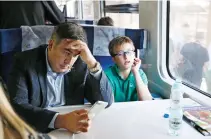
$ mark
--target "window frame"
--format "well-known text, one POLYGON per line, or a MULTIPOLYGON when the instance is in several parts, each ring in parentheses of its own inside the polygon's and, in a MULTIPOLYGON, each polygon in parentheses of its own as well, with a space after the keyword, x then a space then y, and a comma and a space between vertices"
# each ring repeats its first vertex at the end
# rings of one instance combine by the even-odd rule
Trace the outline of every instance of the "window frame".
POLYGON ((103 1, 104 12, 104 16, 106 13, 139 13, 139 3, 134 3, 120 4, 110 5, 106 5, 106 1, 103 1))

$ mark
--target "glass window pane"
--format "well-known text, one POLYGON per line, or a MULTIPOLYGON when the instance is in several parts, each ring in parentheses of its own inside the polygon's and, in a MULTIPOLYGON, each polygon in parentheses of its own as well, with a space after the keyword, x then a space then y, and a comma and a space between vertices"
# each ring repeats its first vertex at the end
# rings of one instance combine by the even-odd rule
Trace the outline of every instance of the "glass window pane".
POLYGON ((206 92, 211 92, 211 62, 210 58, 211 54, 211 1, 203 0, 197 1, 199 0, 183 1, 171 0, 170 5, 170 14, 169 31, 170 29, 169 36, 169 68, 172 75, 176 78, 182 78, 185 82, 206 92))
POLYGON ((55 0, 55 2, 58 7, 62 12, 63 10, 63 8, 66 3, 66 0, 55 0))
POLYGON ((106 13, 106 17, 107 16, 111 17, 114 21, 114 26, 119 27, 127 28, 131 28, 136 29, 134 28, 139 28, 139 14, 133 13, 106 13))
POLYGON ((110 0, 105 0, 105 4, 107 5, 111 5, 124 4, 128 4, 139 3, 139 0, 112 0, 114 1, 110 0))
POLYGON ((75 13, 76 4, 76 0, 70 0, 72 1, 67 1, 66 5, 67 7, 67 17, 76 17, 76 11, 75 13))
POLYGON ((94 9, 93 5, 94 3, 92 2, 95 2, 91 0, 89 1, 82 1, 83 7, 83 19, 88 20, 93 20, 94 18, 94 9))

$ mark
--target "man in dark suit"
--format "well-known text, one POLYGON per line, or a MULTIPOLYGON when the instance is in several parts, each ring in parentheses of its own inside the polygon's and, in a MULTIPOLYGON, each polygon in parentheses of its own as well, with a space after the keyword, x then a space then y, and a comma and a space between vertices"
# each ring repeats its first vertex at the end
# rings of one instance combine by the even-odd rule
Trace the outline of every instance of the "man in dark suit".
POLYGON ((8 86, 11 102, 16 112, 26 120, 30 124, 36 128, 39 132, 46 132, 50 128, 64 128, 72 132, 87 132, 89 125, 87 111, 83 109, 83 110, 74 111, 66 114, 61 114, 48 110, 46 108, 67 105, 84 104, 84 97, 92 104, 99 100, 107 101, 110 106, 113 101, 112 90, 106 77, 100 65, 92 55, 86 43, 86 36, 82 27, 74 23, 64 23, 57 26, 54 31, 47 47, 44 46, 20 53, 15 57, 15 61, 9 78, 8 86))

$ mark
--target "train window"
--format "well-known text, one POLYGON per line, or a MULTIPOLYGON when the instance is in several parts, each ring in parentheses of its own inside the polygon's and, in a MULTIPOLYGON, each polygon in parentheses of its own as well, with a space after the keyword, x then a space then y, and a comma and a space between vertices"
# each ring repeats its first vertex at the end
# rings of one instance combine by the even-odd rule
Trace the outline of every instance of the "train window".
POLYGON ((105 0, 107 6, 108 5, 113 5, 122 4, 126 4, 131 3, 132 4, 133 3, 134 4, 139 2, 139 0, 112 0, 114 1, 110 0, 105 0))
POLYGON ((60 10, 63 11, 64 5, 66 5, 66 14, 67 14, 66 16, 70 18, 76 19, 93 20, 94 18, 94 9, 93 4, 94 6, 94 1, 92 0, 70 0, 72 1, 68 0, 69 1, 65 0, 55 0, 56 3, 60 10))
POLYGON ((66 0, 55 0, 55 2, 58 7, 61 11, 63 10, 65 3, 66 5, 66 0))
POLYGON ((129 28, 139 28, 139 14, 123 13, 106 13, 106 16, 110 16, 114 21, 114 25, 118 27, 129 28), (124 22, 121 21, 124 20, 124 22))
POLYGON ((94 6, 93 8, 94 4, 94 1, 92 0, 86 0, 88 1, 85 0, 83 1, 82 2, 83 15, 83 19, 88 20, 93 20, 94 18, 94 6))
POLYGON ((199 0, 184 1, 170 0, 169 25, 169 62, 168 66, 171 76, 175 78, 181 78, 184 82, 186 84, 199 91, 208 95, 211 94, 211 25, 210 27, 211 21, 211 1, 203 0, 197 1, 199 0))
POLYGON ((105 14, 106 16, 110 16, 114 21, 114 25, 118 27, 129 28, 139 28, 139 8, 139 1, 137 0, 133 0, 129 1, 127 0, 111 1, 107 0, 109 1, 105 1, 105 14), (124 20, 124 22, 121 21, 124 20))
POLYGON ((68 0, 55 0, 55 2, 60 10, 63 12, 64 12, 64 6, 66 6, 66 13, 67 15, 66 14, 67 17, 76 18, 76 8, 77 10, 76 5, 76 0, 66 1, 68 0))

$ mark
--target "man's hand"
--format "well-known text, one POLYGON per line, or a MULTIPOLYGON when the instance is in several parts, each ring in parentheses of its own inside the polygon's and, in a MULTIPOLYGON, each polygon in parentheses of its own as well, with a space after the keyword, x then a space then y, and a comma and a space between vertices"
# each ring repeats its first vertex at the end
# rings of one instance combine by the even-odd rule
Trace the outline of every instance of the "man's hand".
POLYGON ((66 114, 60 115, 58 115, 55 121, 55 128, 64 128, 71 132, 75 133, 82 132, 87 132, 90 124, 89 121, 87 110, 83 109, 79 110, 77 110, 66 114))
POLYGON ((134 61, 134 62, 132 66, 132 72, 134 73, 139 71, 141 64, 141 60, 139 58, 135 58, 134 61))
POLYGON ((90 51, 86 43, 79 40, 75 40, 77 41, 73 41, 71 45, 72 46, 71 48, 74 52, 75 53, 79 54, 79 55, 84 62, 88 65, 88 68, 92 68, 95 67, 97 61, 96 60, 90 51))

